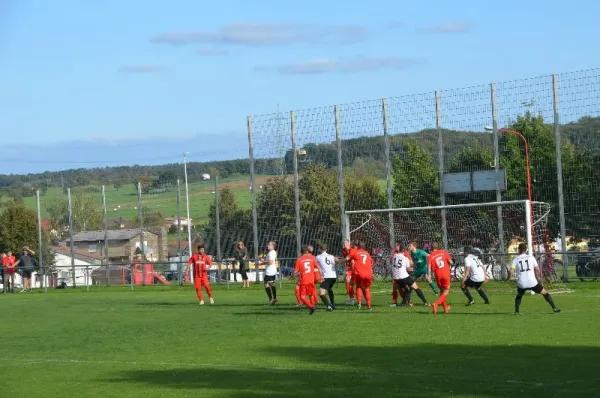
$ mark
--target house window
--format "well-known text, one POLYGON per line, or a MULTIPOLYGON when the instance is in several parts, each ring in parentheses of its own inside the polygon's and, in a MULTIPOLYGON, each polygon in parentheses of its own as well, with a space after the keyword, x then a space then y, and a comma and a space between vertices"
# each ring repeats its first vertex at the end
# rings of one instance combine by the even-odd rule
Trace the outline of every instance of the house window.
POLYGON ((97 251, 97 245, 93 244, 95 245, 89 245, 89 253, 96 253, 97 251))
MULTIPOLYGON (((138 241, 136 242, 135 243, 135 248, 140 248, 140 242, 138 241)), ((144 241, 144 247, 148 247, 148 242, 146 241, 144 241)))

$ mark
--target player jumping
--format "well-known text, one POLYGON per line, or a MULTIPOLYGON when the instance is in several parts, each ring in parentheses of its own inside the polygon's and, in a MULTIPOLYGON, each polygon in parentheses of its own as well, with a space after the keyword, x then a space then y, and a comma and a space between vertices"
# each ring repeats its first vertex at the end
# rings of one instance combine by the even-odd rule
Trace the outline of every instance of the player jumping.
POLYGON ((362 241, 358 241, 358 248, 349 255, 353 263, 352 280, 354 281, 356 288, 356 300, 358 308, 360 309, 363 293, 366 300, 367 308, 371 310, 372 299, 370 287, 371 287, 373 280, 373 261, 369 253, 366 249, 366 244, 362 241))
POLYGON ((431 279, 427 276, 428 270, 428 265, 427 261, 428 253, 423 250, 418 248, 418 245, 416 241, 414 241, 409 244, 408 249, 414 264, 414 270, 411 276, 416 282, 419 278, 424 277, 428 283, 435 294, 438 295, 438 291, 436 286, 431 279))
POLYGON ((558 313, 561 311, 555 305, 551 296, 539 281, 541 276, 539 266, 536 260, 533 256, 526 253, 527 249, 527 244, 519 244, 518 249, 518 255, 512 262, 511 268, 508 279, 509 281, 514 275, 516 269, 517 277, 517 295, 515 299, 515 315, 520 315, 520 306, 522 298, 526 291, 530 290, 536 293, 540 293, 552 308, 554 313, 558 313))
POLYGON ((335 257, 332 255, 327 253, 327 247, 324 243, 319 246, 320 254, 316 257, 317 263, 320 269, 322 278, 319 291, 321 299, 326 306, 328 311, 332 311, 335 308, 333 287, 337 280, 337 274, 335 268, 335 257))
POLYGON ((484 301, 485 304, 490 304, 488 297, 482 288, 481 289, 482 284, 488 280, 486 267, 475 253, 474 247, 468 246, 464 248, 464 253, 468 255, 465 258, 465 275, 463 280, 461 283, 461 289, 467 298, 468 300, 468 306, 472 305, 475 303, 471 294, 468 288, 470 287, 475 288, 480 296, 484 301))
POLYGON ((343 257, 346 259, 346 266, 345 285, 347 293, 349 297, 347 304, 352 306, 355 304, 354 291, 354 283, 352 279, 352 271, 353 267, 351 257, 352 253, 356 250, 356 246, 351 244, 350 240, 346 239, 344 242, 344 246, 342 252, 343 257))
POLYGON ((431 280, 432 271, 435 278, 437 285, 441 292, 439 297, 432 305, 432 313, 436 315, 438 306, 442 305, 445 313, 449 312, 450 308, 446 301, 450 290, 450 279, 451 281, 450 267, 453 263, 451 256, 446 250, 440 248, 440 246, 436 241, 432 245, 433 251, 429 254, 428 261, 428 279, 431 280))
POLYGON ((411 296, 411 289, 413 289, 417 295, 422 301, 424 305, 428 305, 427 301, 422 291, 414 280, 410 274, 412 267, 411 268, 409 257, 404 254, 403 245, 399 242, 400 250, 394 257, 394 261, 392 264, 392 272, 394 281, 394 285, 397 290, 404 291, 407 305, 412 307, 411 296))
POLYGON ((209 283, 208 272, 209 268, 212 264, 211 258, 205 254, 205 250, 204 246, 200 245, 196 248, 199 251, 191 256, 186 267, 185 274, 188 274, 190 266, 193 266, 193 271, 194 285, 200 306, 205 304, 203 299, 202 286, 206 291, 211 305, 214 304, 211 287, 209 283))
POLYGON ((318 266, 315 261, 315 257, 311 254, 308 246, 302 246, 302 256, 297 259, 295 264, 294 275, 295 277, 299 277, 299 281, 301 300, 309 309, 309 314, 311 315, 316 311, 312 299, 315 294, 314 289, 314 282, 315 278, 314 271, 318 266), (306 298, 310 296, 310 300, 306 298))

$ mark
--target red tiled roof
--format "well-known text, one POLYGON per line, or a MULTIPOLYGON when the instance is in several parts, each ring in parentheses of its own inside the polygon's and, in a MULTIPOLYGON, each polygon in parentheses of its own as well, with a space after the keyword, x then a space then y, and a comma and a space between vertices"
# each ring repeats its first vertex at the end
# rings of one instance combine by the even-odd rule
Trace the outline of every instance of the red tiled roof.
MULTIPOLYGON (((105 257, 99 253, 91 253, 78 249, 74 249, 73 253, 75 258, 79 259, 79 260, 88 262, 92 262, 96 260, 102 261, 105 257)), ((71 256, 71 248, 67 246, 52 246, 51 249, 56 253, 63 254, 61 255, 71 256)))

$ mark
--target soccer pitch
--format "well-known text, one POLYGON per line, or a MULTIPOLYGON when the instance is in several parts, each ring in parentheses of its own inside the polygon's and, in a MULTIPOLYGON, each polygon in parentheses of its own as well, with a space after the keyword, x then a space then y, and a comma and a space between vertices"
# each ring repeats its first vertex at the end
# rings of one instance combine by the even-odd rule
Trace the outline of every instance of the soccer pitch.
MULTIPOLYGON (((491 305, 483 305, 475 294, 477 305, 464 307, 466 299, 455 285, 450 296, 451 313, 433 316, 428 307, 390 308, 391 297, 389 283, 374 286, 374 308, 371 312, 341 305, 345 298, 343 286, 336 286, 338 309, 332 313, 325 312, 322 304, 312 317, 305 308, 296 308, 292 286, 285 283, 276 306, 267 306, 264 289, 259 284, 243 290, 237 285, 213 287, 216 305, 200 307, 192 287, 152 286, 131 291, 126 288, 101 288, 51 291, 47 293, 9 294, 0 296, 0 331, 2 335, 0 370, 4 376, 1 396, 156 397, 285 397, 486 396, 592 396, 597 394, 597 365, 600 361, 600 293, 595 283, 569 283, 576 293, 554 297, 562 313, 554 314, 541 296, 524 296, 520 317, 512 315, 514 295, 490 293, 491 305)), ((424 291, 430 300, 433 294, 426 286, 424 291)))

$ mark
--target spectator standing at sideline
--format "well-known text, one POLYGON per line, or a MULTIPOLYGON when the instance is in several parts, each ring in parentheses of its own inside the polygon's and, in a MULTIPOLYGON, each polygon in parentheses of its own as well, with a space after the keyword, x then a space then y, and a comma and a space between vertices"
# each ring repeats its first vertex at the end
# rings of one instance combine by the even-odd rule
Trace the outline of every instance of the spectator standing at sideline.
POLYGON ((242 288, 249 288, 249 282, 247 272, 248 263, 247 262, 247 249, 246 249, 243 241, 239 241, 236 245, 234 253, 234 257, 238 265, 243 284, 242 288))
POLYGON ((30 291, 31 287, 31 279, 34 268, 38 264, 33 256, 36 253, 27 247, 27 246, 23 248, 23 253, 15 265, 19 267, 21 275, 23 279, 23 288, 21 291, 21 293, 30 291))
POLYGON ((8 293, 9 292, 14 292, 14 277, 16 270, 15 266, 17 261, 10 250, 6 255, 3 252, 2 257, 2 262, 3 278, 3 282, 4 292, 8 293))

